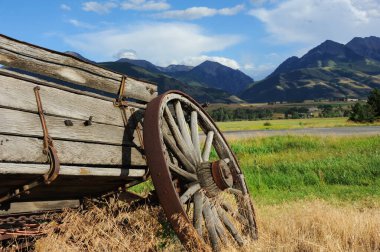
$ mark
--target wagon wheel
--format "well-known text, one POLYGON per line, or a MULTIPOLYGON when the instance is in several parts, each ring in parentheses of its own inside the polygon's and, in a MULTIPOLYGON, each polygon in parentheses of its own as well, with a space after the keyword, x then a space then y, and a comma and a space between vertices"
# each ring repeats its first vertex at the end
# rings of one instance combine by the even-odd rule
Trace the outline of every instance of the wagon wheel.
POLYGON ((144 143, 147 160, 154 186, 161 204, 168 219, 181 241, 188 250, 207 251, 212 247, 214 251, 220 250, 220 243, 230 242, 243 245, 247 237, 257 240, 257 231, 254 208, 243 175, 235 157, 223 136, 207 113, 190 97, 178 91, 171 91, 157 97, 148 104, 144 118, 144 143), (203 131, 204 144, 202 149, 200 137, 199 128, 203 131))

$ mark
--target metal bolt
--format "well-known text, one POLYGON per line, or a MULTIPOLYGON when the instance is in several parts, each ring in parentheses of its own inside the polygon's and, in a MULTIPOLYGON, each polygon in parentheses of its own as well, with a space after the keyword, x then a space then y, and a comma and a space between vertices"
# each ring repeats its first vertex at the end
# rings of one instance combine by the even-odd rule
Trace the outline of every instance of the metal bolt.
POLYGON ((66 126, 73 126, 73 122, 70 120, 64 120, 65 127, 66 126))
POLYGON ((84 122, 84 125, 87 126, 91 126, 92 124, 92 122, 93 116, 90 116, 89 119, 84 122))

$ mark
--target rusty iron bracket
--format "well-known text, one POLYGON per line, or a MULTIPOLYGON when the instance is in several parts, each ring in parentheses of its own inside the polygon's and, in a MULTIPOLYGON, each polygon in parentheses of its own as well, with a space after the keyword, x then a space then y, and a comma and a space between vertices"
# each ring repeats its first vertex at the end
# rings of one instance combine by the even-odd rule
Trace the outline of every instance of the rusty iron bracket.
MULTIPOLYGON (((136 125, 136 130, 141 149, 144 150, 144 144, 142 130, 142 126, 140 122, 138 120, 135 115, 135 108, 131 107, 126 99, 127 97, 125 94, 126 82, 127 76, 123 75, 121 81, 118 96, 113 103, 115 107, 119 107, 121 109, 124 123, 124 125, 128 125, 128 117, 126 111, 127 107, 129 109, 130 113, 130 115, 133 119, 136 125)), ((149 176, 149 169, 146 174, 143 177, 144 182, 149 176)), ((145 153, 143 153, 143 157, 146 161, 145 153)))
POLYGON ((44 113, 42 106, 40 94, 39 93, 40 87, 36 86, 34 89, 38 109, 38 113, 40 117, 43 133, 43 152, 48 158, 50 164, 50 168, 48 172, 41 176, 43 177, 37 179, 13 189, 9 192, 4 195, 0 196, 0 206, 4 202, 12 198, 19 197, 23 194, 30 194, 31 189, 38 186, 42 184, 49 184, 56 179, 59 173, 60 166, 60 162, 58 157, 57 152, 53 144, 52 138, 49 136, 45 118, 44 113))
POLYGON ((121 81, 119 90, 118 95, 114 102, 114 106, 119 107, 123 106, 127 106, 128 103, 125 100, 126 96, 125 95, 125 88, 127 76, 123 75, 121 81))
POLYGON ((40 87, 36 86, 34 89, 38 109, 38 113, 40 118, 41 123, 43 132, 43 153, 47 155, 50 163, 50 167, 49 171, 45 174, 44 173, 43 177, 45 184, 49 184, 57 178, 59 173, 60 166, 60 162, 58 157, 57 152, 54 146, 53 141, 48 132, 47 126, 45 118, 41 100, 40 93, 39 94, 40 87))

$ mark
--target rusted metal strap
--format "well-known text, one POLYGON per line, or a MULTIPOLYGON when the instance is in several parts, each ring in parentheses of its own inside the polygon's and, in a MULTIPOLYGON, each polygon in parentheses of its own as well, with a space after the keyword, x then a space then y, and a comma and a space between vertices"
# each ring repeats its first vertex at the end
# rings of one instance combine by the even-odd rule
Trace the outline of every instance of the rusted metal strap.
POLYGON ((135 109, 128 106, 128 101, 126 101, 125 90, 126 81, 127 77, 123 74, 122 79, 120 85, 118 96, 115 100, 114 102, 114 106, 119 107, 122 111, 124 124, 127 125, 128 123, 128 117, 126 113, 126 108, 129 107, 130 112, 131 116, 134 120, 136 125, 136 130, 138 137, 140 145, 143 149, 144 145, 142 135, 142 129, 141 125, 137 119, 135 115, 135 109))
MULTIPOLYGON (((140 145, 143 150, 144 148, 144 144, 143 140, 142 131, 143 129, 141 124, 136 117, 135 113, 135 109, 131 107, 129 108, 131 115, 132 119, 133 118, 136 125, 136 130, 140 145)), ((145 154, 143 157, 145 158, 145 154)))
MULTIPOLYGON (((135 113, 135 109, 132 107, 130 107, 128 101, 126 101, 126 97, 127 98, 125 93, 126 83, 127 76, 123 75, 121 81, 119 90, 118 95, 114 102, 114 106, 121 108, 124 125, 127 126, 128 124, 128 118, 127 114, 126 109, 129 108, 130 114, 134 121, 135 122, 136 130, 141 149, 144 150, 144 144, 142 132, 142 126, 138 119, 136 117, 135 113)), ((148 172, 145 176, 144 174, 144 181, 149 176, 148 172)), ((145 160, 145 156, 143 152, 143 157, 145 160)))
POLYGON ((47 156, 50 163, 50 167, 48 172, 43 175, 42 178, 37 179, 13 189, 4 195, 0 196, 0 204, 12 198, 19 197, 23 194, 29 194, 31 189, 38 186, 42 184, 49 184, 56 179, 59 173, 60 166, 60 162, 58 157, 57 152, 53 144, 52 138, 49 135, 46 122, 42 105, 41 98, 39 93, 40 87, 36 86, 34 89, 38 109, 38 113, 40 118, 43 132, 43 153, 47 156))
POLYGON ((125 88, 127 76, 123 75, 121 81, 119 89, 118 96, 115 100, 114 103, 114 105, 118 107, 122 106, 126 106, 127 104, 127 102, 125 100, 126 96, 125 95, 125 88))
POLYGON ((47 155, 50 163, 50 167, 49 171, 45 174, 43 175, 44 183, 49 184, 57 178, 59 173, 60 166, 60 162, 58 157, 57 152, 53 144, 52 138, 49 135, 46 122, 42 105, 40 94, 39 92, 40 88, 41 87, 37 86, 34 89, 38 109, 38 113, 40 118, 41 123, 43 132, 43 153, 47 155))

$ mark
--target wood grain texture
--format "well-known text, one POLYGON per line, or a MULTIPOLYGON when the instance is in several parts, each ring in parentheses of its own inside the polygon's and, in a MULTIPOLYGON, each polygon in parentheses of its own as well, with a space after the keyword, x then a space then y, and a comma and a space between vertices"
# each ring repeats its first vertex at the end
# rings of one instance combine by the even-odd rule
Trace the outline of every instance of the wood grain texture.
POLYGON ((196 164, 196 160, 191 153, 188 146, 185 141, 180 131, 168 106, 165 106, 164 115, 165 120, 163 122, 163 127, 169 129, 173 136, 176 143, 177 143, 178 147, 187 158, 194 164, 196 164))
MULTIPOLYGON (((59 172, 59 176, 88 176, 111 177, 129 177, 127 178, 143 177, 146 172, 146 169, 139 169, 129 168, 131 169, 123 168, 107 168, 101 167, 79 166, 72 166, 62 165, 59 172)), ((34 164, 12 163, 0 163, 0 174, 6 175, 7 174, 38 175, 42 175, 48 172, 50 167, 48 164, 34 164)))
MULTIPOLYGON (((142 166, 146 166, 146 162, 141 153, 136 148, 130 147, 108 145, 54 140, 54 144, 58 154, 61 164, 72 164, 95 165, 116 166, 121 167, 142 166)), ((5 162, 47 163, 47 156, 42 153, 43 143, 41 139, 35 138, 14 136, 4 135, 0 135, 0 161, 5 162)))
MULTIPOLYGON (((110 124, 119 126, 123 126, 123 120, 120 109, 114 106, 112 102, 98 99, 96 98, 76 94, 50 87, 40 86, 40 94, 44 111, 49 115, 55 115, 77 119, 86 120, 91 116, 93 116, 93 121, 106 124, 110 124)), ((37 112, 36 100, 33 88, 37 86, 36 84, 21 80, 5 76, 0 75, 0 106, 5 107, 19 109, 28 111, 37 112)))
POLYGON ((203 193, 199 191, 194 194, 194 207, 193 220, 193 224, 199 235, 202 236, 202 231, 203 217, 202 213, 203 207, 203 193))
POLYGON ((219 242, 219 238, 216 229, 215 222, 211 208, 210 202, 209 201, 207 197, 204 198, 203 207, 203 214, 205 221, 206 226, 208 233, 209 239, 210 239, 213 250, 214 251, 221 251, 219 242))
MULTIPOLYGON (((118 93, 122 75, 118 73, 111 71, 90 63, 82 61, 72 56, 60 53, 15 40, 0 34, 0 63, 4 65, 44 75, 65 81, 100 90, 114 94, 118 93)), ((147 102, 157 96, 157 88, 155 85, 134 79, 128 77, 126 81, 126 94, 130 97, 147 102)))
MULTIPOLYGON (((206 134, 210 131, 213 131, 215 133, 213 142, 213 146, 219 157, 223 159, 228 157, 232 163, 230 167, 233 167, 237 174, 242 173, 237 162, 231 151, 229 146, 220 131, 210 117, 206 116, 202 109, 180 95, 178 94, 171 94, 167 96, 170 100, 175 99, 180 100, 189 106, 195 111, 197 111, 199 117, 198 118, 199 124, 205 134, 206 134)), ((240 185, 244 187, 244 184, 240 185)))
POLYGON ((194 193, 195 193, 201 189, 201 187, 199 183, 197 183, 192 185, 181 195, 180 200, 181 203, 184 204, 190 199, 193 197, 194 193))
POLYGON ((35 211, 50 210, 68 208, 76 208, 80 206, 80 204, 79 200, 64 200, 60 201, 50 201, 28 202, 19 202, 11 203, 10 208, 10 209, 6 211, 0 210, 0 216, 2 215, 6 215, 12 213, 18 213, 25 212, 26 208, 29 211, 35 211))
MULTIPOLYGON (((135 146, 139 146, 140 144, 137 137, 137 133, 133 130, 117 126, 94 123, 89 126, 85 126, 84 120, 76 120, 70 119, 74 126, 66 126, 65 123, 66 118, 51 116, 45 116, 49 133, 52 138, 56 139, 78 141, 120 145, 135 146)), ((0 117, 1 121, 0 126, 0 133, 7 134, 35 137, 43 137, 43 133, 39 115, 22 111, 0 108, 0 117)))
MULTIPOLYGON (((0 68, 0 75, 9 77, 24 81, 38 85, 55 88, 61 90, 76 94, 88 96, 110 102, 114 102, 116 98, 107 96, 89 91, 85 91, 83 87, 70 83, 66 85, 61 83, 55 82, 54 83, 52 79, 48 81, 37 77, 18 72, 8 69, 4 68, 0 68)), ((129 106, 137 108, 146 109, 146 104, 139 103, 128 101, 129 106)))

